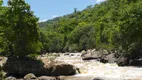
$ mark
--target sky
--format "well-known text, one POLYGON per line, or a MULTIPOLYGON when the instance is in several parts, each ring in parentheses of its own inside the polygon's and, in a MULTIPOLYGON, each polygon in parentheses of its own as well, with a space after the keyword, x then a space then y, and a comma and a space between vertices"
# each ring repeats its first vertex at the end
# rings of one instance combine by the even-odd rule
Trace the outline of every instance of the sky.
MULTIPOLYGON (((31 9, 33 12, 34 10, 34 15, 36 15, 39 19, 40 22, 44 21, 57 17, 72 13, 73 13, 75 7, 76 8, 78 9, 76 10, 82 10, 86 8, 86 7, 90 5, 99 4, 101 2, 106 1, 104 0, 25 0, 29 5, 30 3, 31 9)), ((2 0, 4 1, 4 5, 6 5, 8 0, 2 0)))

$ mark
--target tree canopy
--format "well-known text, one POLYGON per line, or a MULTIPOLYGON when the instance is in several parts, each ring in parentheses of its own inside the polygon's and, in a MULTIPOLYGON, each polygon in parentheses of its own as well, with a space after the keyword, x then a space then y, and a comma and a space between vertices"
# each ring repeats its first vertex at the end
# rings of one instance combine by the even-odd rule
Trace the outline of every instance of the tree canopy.
MULTIPOLYGON (((131 50, 129 49, 133 49, 134 45, 141 44, 142 40, 141 30, 142 22, 142 0, 107 0, 99 4, 95 4, 94 6, 91 5, 87 7, 84 10, 80 11, 77 10, 70 14, 69 14, 49 20, 48 21, 39 23, 40 29, 43 34, 45 38, 52 41, 53 39, 48 37, 50 34, 55 35, 51 33, 58 33, 56 34, 63 36, 60 38, 63 38, 61 42, 60 51, 78 51, 95 48, 105 48, 111 50, 111 49, 115 49, 120 50, 126 52, 131 50)), ((42 46, 48 51, 49 51, 46 46, 47 45, 42 46)), ((55 49, 59 46, 54 46, 54 50, 55 49)), ((51 44, 54 42, 48 42, 51 44)))
POLYGON ((5 53, 14 56, 20 56, 18 57, 25 56, 31 54, 36 54, 34 53, 40 52, 41 47, 42 47, 40 42, 39 41, 40 36, 38 26, 37 28, 38 19, 37 17, 33 15, 33 13, 30 9, 30 5, 29 5, 23 0, 9 0, 8 3, 7 9, 3 14, 3 24, 2 26, 4 42, 3 42, 5 46, 2 48, 4 48, 3 53, 5 53))

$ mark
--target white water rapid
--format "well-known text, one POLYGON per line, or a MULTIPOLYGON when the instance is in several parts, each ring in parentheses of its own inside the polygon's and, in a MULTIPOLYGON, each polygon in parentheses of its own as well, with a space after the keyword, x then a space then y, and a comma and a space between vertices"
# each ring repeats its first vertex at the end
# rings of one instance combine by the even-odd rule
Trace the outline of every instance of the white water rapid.
POLYGON ((80 73, 77 74, 73 76, 68 76, 63 78, 66 80, 142 80, 142 68, 140 67, 141 68, 135 67, 119 67, 117 64, 113 63, 109 64, 111 63, 105 63, 107 64, 101 63, 99 62, 94 60, 88 61, 83 61, 81 58, 81 53, 71 53, 67 55, 63 54, 60 54, 60 56, 56 58, 56 61, 61 61, 71 64, 80 69, 80 73), (100 79, 95 79, 95 78, 99 78, 100 79))

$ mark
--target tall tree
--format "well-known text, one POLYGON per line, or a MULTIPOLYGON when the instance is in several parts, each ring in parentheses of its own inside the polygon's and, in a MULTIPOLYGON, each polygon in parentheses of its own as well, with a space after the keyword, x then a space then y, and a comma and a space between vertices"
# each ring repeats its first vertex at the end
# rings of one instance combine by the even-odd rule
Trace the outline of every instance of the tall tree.
POLYGON ((7 43, 9 44, 8 48, 10 53, 11 54, 15 56, 19 56, 22 57, 27 55, 36 53, 40 51, 41 47, 41 45, 39 41, 39 31, 37 25, 38 19, 37 17, 32 14, 34 13, 30 10, 30 6, 23 0, 9 0, 8 3, 8 7, 9 9, 7 10, 5 15, 7 20, 6 19, 6 23, 5 30, 6 28, 5 34, 6 40, 7 38, 7 43))
MULTIPOLYGON (((1 23, 2 17, 1 19, 2 11, 1 13, 2 9, 2 1, 0 1, 0 47, 2 47, 2 33, 3 35, 2 30, 1 23)), ((2 50, 2 48, 0 48, 0 53, 2 50)))
POLYGON ((3 0, 1 0, 0 3, 0 53, 4 51, 4 47, 6 47, 4 35, 4 31, 7 31, 5 30, 4 30, 4 26, 6 21, 5 20, 5 13, 8 8, 4 6, 2 6, 3 2, 3 0))

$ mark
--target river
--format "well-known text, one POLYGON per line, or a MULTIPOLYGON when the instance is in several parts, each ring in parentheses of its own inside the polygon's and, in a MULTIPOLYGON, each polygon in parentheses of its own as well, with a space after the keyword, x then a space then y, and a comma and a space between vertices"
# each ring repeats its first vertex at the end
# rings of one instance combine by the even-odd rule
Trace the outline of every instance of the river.
POLYGON ((80 73, 77 74, 72 76, 62 76, 60 77, 65 79, 63 80, 142 80, 142 68, 140 67, 131 67, 133 66, 122 67, 118 66, 116 63, 107 63, 105 64, 95 60, 85 61, 81 59, 81 53, 72 53, 68 54, 64 53, 66 54, 59 54, 61 55, 54 60, 59 61, 60 61, 71 64, 78 68, 79 68, 80 73))

